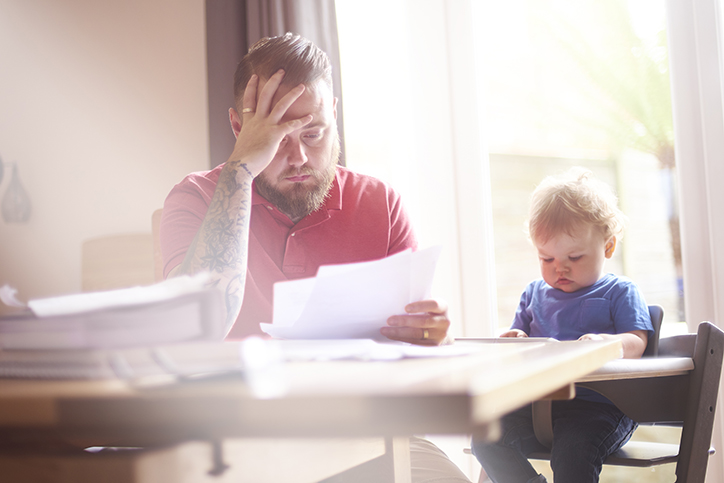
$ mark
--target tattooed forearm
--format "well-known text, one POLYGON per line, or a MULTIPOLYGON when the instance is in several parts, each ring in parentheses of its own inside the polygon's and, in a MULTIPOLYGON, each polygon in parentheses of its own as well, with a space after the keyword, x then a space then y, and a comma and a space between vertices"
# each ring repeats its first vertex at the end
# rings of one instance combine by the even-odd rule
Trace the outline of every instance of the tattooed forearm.
MULTIPOLYGON (((251 192, 251 178, 247 168, 237 180, 237 170, 225 169, 220 174, 215 193, 201 227, 187 253, 182 271, 186 273, 204 270, 221 273, 228 269, 238 270, 242 268, 240 264, 245 265, 246 246, 248 241, 248 233, 251 192)), ((241 167, 246 168, 242 163, 241 167)))
POLYGON ((201 227, 190 247, 179 271, 188 274, 209 271, 212 277, 211 283, 220 289, 224 295, 227 320, 227 329, 231 327, 239 312, 243 298, 247 261, 247 253, 251 202, 252 174, 244 164, 238 161, 230 161, 221 171, 213 197, 201 227))
POLYGON ((230 330, 234 323, 241 306, 243 298, 242 296, 245 283, 246 272, 238 275, 230 280, 226 288, 224 299, 227 314, 226 323, 226 331, 230 330))

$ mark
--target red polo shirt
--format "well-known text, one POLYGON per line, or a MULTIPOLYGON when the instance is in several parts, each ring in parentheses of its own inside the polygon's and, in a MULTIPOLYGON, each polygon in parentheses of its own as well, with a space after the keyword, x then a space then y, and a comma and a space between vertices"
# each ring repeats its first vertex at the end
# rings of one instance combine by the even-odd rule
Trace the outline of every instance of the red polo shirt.
MULTIPOLYGON (((322 207, 295 224, 253 189, 248 264, 244 298, 239 316, 228 337, 234 339, 261 333, 259 322, 272 322, 272 304, 273 286, 275 282, 315 276, 319 265, 357 262, 379 259, 409 248, 417 249, 417 242, 407 214, 402 206, 399 195, 382 181, 338 167, 329 196, 322 207)), ((222 165, 210 171, 192 173, 173 188, 165 201, 160 230, 161 249, 164 263, 164 278, 176 266, 180 264, 202 222, 212 198, 222 165)))

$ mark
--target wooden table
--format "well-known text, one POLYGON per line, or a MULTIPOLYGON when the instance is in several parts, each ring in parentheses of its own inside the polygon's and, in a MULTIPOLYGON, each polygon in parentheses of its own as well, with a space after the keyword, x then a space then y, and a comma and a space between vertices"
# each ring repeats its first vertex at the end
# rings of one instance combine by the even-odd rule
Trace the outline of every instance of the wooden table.
MULTIPOLYGON (((341 441, 364 447, 364 460, 383 454, 395 460, 395 481, 409 481, 409 459, 405 460, 405 441, 410 434, 494 433, 500 415, 566 387, 622 354, 619 341, 503 343, 492 341, 458 342, 475 345, 476 350, 464 356, 376 361, 343 360, 287 363, 264 376, 277 382, 271 389, 249 386, 242 377, 179 384, 139 387, 120 380, 98 381, 54 381, 0 380, 0 445, 13 448, 62 447, 69 441, 75 446, 134 446, 166 448, 198 442, 219 442, 230 438, 272 445, 276 439, 312 438, 331 442, 329 452, 341 441)), ((209 466, 219 469, 234 457, 218 452, 220 445, 212 445, 209 466)), ((262 468, 269 468, 270 461, 287 461, 288 453, 270 449, 270 460, 256 459, 262 468)), ((308 476, 310 482, 326 473, 308 476)), ((358 462, 344 461, 350 467, 358 462)))

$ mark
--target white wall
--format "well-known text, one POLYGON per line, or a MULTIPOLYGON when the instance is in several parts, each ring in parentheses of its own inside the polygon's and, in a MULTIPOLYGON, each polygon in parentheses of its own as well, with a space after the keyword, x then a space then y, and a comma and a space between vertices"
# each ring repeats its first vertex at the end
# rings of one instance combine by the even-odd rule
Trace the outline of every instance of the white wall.
MULTIPOLYGON (((80 291, 80 243, 87 238, 124 232, 150 232, 151 211, 161 207, 166 194, 187 172, 208 168, 208 144, 204 0, 0 0, 0 158, 19 165, 21 180, 32 201, 33 213, 27 225, 8 224, 0 219, 0 285, 7 283, 19 289, 19 296, 25 299, 80 291)), ((5 193, 9 178, 8 168, 0 187, 0 200, 5 193)))

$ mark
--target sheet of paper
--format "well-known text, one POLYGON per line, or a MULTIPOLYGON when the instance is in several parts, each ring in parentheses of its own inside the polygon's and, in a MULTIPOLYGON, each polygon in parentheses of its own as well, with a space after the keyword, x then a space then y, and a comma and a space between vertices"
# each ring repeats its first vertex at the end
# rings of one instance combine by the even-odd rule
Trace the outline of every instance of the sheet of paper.
POLYGON ((30 310, 17 314, 3 315, 0 319, 0 349, 95 349, 148 346, 200 339, 209 340, 221 340, 225 333, 225 321, 221 312, 222 296, 215 288, 206 288, 208 274, 200 274, 193 277, 179 277, 148 286, 89 293, 74 294, 52 298, 31 300, 28 304, 30 310))
POLYGON ((481 344, 474 344, 458 343, 440 346, 420 346, 390 341, 375 341, 368 339, 340 339, 336 340, 279 340, 271 342, 277 343, 285 360, 290 361, 318 361, 341 360, 368 360, 373 361, 396 360, 406 358, 453 357, 485 351, 485 346, 481 344))
POLYGON ((29 300, 28 305, 35 315, 39 317, 46 317, 89 312, 114 307, 133 306, 144 303, 150 303, 169 300, 187 293, 193 293, 201 289, 208 283, 209 277, 208 273, 201 273, 194 276, 185 276, 172 278, 156 284, 97 292, 81 293, 49 298, 29 300))
POLYGON ((21 302, 17 298, 17 289, 16 289, 6 284, 0 287, 0 301, 9 307, 20 308, 24 308, 27 306, 21 302))
POLYGON ((360 338, 383 339, 379 332, 389 316, 404 313, 404 308, 408 303, 429 297, 435 268, 441 250, 439 246, 416 252, 405 251, 380 260, 353 264, 320 267, 316 278, 276 283, 274 295, 274 324, 261 324, 262 330, 276 338, 291 339, 325 339, 360 338))
POLYGON ((299 319, 307 303, 311 296, 315 283, 315 278, 308 278, 286 283, 278 283, 274 285, 274 292, 273 299, 286 301, 283 303, 274 303, 274 324, 278 327, 285 327, 292 326, 295 321, 299 319))

